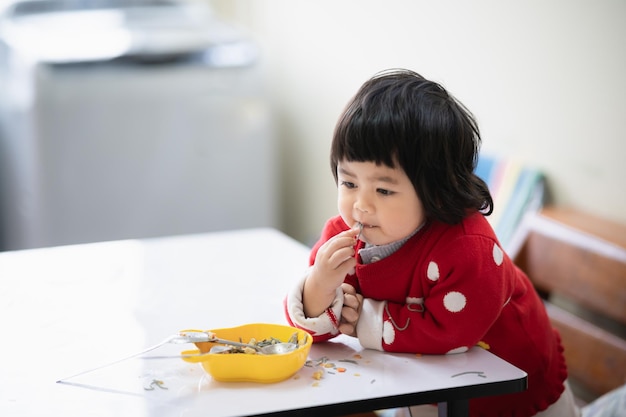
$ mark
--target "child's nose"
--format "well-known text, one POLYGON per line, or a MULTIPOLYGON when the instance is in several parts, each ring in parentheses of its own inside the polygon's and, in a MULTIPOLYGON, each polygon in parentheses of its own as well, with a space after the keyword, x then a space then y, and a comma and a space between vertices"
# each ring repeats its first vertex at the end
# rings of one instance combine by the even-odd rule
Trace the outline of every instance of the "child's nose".
POLYGON ((356 200, 354 205, 355 209, 359 211, 364 213, 368 213, 372 212, 372 206, 369 200, 364 196, 358 196, 356 200))

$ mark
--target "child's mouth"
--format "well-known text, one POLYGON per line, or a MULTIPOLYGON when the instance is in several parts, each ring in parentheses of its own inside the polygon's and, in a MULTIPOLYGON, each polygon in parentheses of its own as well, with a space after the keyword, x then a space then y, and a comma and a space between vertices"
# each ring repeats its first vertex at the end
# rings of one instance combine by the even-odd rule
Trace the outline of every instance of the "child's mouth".
POLYGON ((360 222, 356 222, 358 223, 354 226, 359 228, 359 232, 356 238, 357 240, 361 240, 361 239, 363 235, 363 230, 367 228, 371 228, 375 227, 373 226, 374 225, 364 224, 360 222))

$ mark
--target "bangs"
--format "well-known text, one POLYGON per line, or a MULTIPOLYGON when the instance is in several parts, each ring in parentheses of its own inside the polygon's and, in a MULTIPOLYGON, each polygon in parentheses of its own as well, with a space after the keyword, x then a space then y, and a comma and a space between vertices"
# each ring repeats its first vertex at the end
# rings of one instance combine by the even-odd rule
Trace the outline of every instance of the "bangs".
POLYGON ((331 167, 335 176, 338 163, 343 160, 358 162, 372 162, 392 168, 396 168, 399 154, 397 132, 398 120, 393 120, 393 113, 380 107, 382 103, 378 102, 375 106, 369 105, 365 106, 361 101, 348 108, 336 126, 331 147, 331 167))
POLYGON ((361 162, 374 162, 377 164, 383 164, 393 168, 394 167, 397 154, 396 144, 389 132, 380 122, 365 118, 360 116, 349 118, 351 119, 344 118, 337 128, 335 134, 334 148, 332 153, 335 157, 336 162, 343 160, 361 162))

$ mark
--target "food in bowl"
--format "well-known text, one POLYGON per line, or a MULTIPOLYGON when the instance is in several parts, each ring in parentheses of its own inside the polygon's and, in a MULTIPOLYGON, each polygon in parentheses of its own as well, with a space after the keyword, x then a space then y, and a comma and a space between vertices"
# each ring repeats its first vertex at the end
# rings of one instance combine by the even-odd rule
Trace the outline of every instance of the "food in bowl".
POLYGON ((255 323, 235 327, 209 330, 219 338, 236 341, 240 340, 244 342, 270 340, 289 341, 292 337, 299 346, 294 350, 286 353, 266 355, 262 354, 235 354, 209 353, 211 348, 221 344, 212 342, 200 342, 194 343, 198 349, 181 352, 185 361, 193 363, 200 363, 204 370, 217 381, 232 382, 251 382, 270 383, 279 382, 289 378, 299 371, 305 365, 312 343, 312 338, 306 331, 285 325, 260 323, 255 323))

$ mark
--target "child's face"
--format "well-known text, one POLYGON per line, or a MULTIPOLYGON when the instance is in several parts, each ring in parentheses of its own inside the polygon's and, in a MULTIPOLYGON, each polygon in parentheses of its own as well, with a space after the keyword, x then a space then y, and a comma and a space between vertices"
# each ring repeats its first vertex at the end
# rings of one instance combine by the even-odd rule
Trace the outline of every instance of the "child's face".
POLYGON ((361 239, 371 244, 378 245, 390 243, 405 238, 417 229, 425 221, 424 208, 410 180, 404 171, 399 168, 390 168, 384 165, 377 165, 373 162, 351 162, 343 160, 337 166, 338 186, 338 210, 346 225, 353 226, 358 222, 364 224, 361 239))

